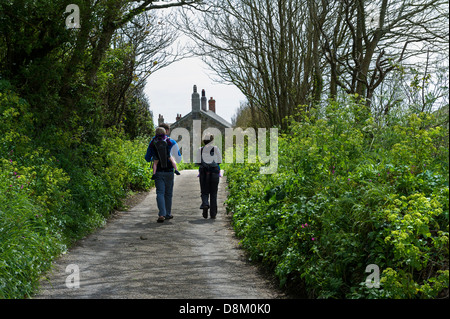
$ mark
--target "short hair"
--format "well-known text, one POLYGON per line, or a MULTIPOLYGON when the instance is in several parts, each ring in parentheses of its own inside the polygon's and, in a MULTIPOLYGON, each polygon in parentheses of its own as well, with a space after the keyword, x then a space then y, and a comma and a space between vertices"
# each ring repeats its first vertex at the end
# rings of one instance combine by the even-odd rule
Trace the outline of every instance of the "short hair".
POLYGON ((161 127, 157 127, 155 131, 155 133, 157 136, 162 135, 166 135, 166 130, 165 128, 160 126, 161 127))
POLYGON ((165 129, 167 131, 165 132, 170 131, 170 125, 166 123, 163 123, 159 126, 165 129))

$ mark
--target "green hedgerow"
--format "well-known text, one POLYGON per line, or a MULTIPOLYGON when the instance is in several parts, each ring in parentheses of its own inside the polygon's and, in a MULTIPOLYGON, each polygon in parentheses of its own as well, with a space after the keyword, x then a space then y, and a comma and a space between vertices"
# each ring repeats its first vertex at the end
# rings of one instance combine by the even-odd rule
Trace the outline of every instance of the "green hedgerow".
POLYGON ((448 289, 448 147, 444 147, 449 128, 433 125, 435 119, 430 114, 417 114, 407 115, 391 127, 377 123, 363 107, 351 99, 345 103, 330 102, 323 115, 311 114, 301 122, 290 121, 289 132, 279 137, 279 166, 276 175, 262 175, 258 174, 258 164, 248 165, 243 164, 227 165, 228 193, 227 208, 233 215, 233 224, 244 248, 249 251, 251 259, 262 262, 278 276, 281 286, 301 288, 303 294, 313 298, 436 298, 448 289), (376 264, 381 268, 380 289, 368 289, 365 284, 367 265, 376 264))

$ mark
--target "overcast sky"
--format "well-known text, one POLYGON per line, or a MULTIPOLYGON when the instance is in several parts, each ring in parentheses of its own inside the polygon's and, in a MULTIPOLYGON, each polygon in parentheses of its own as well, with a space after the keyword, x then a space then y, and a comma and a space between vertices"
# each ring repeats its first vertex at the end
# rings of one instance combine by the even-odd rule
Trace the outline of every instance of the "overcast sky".
POLYGON ((213 80, 215 78, 213 73, 203 61, 199 58, 189 58, 174 63, 152 74, 148 79, 145 92, 150 102, 150 108, 153 114, 155 125, 157 125, 159 114, 164 116, 165 122, 170 123, 175 122, 178 112, 184 116, 191 112, 191 97, 193 90, 193 86, 197 85, 200 95, 202 89, 206 89, 206 94, 208 101, 212 96, 216 101, 216 113, 231 123, 231 118, 235 113, 241 102, 246 100, 244 96, 234 85, 219 84, 213 80))

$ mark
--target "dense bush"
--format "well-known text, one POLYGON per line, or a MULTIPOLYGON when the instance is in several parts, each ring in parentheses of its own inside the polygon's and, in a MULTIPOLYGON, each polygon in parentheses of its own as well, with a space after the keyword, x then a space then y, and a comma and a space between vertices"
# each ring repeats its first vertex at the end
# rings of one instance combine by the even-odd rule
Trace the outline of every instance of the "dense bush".
POLYGON ((259 175, 259 164, 234 164, 227 168, 230 195, 227 201, 227 209, 233 213, 233 223, 238 236, 242 238, 242 244, 249 252, 251 259, 259 261, 274 271, 282 286, 294 288, 312 298, 435 298, 448 293, 448 229, 449 225, 448 150, 448 129, 436 125, 432 114, 414 114, 390 119, 389 123, 378 123, 357 103, 350 99, 345 103, 330 102, 324 114, 312 114, 301 123, 292 121, 289 132, 279 138, 279 171, 272 175, 259 175), (367 288, 365 281, 369 274, 365 272, 367 265, 376 264, 381 270, 380 289, 367 288))
POLYGON ((30 112, 28 103, 13 92, 7 82, 0 82, 0 281, 0 298, 21 298, 29 296, 34 292, 41 273, 49 268, 54 257, 66 250, 73 242, 104 223, 109 214, 113 209, 121 206, 121 202, 129 190, 148 190, 151 186, 151 172, 144 157, 149 142, 144 138, 131 141, 120 138, 120 134, 112 132, 102 132, 100 144, 90 144, 77 139, 76 133, 67 134, 60 128, 48 128, 47 141, 38 141, 32 137, 34 120, 30 112))

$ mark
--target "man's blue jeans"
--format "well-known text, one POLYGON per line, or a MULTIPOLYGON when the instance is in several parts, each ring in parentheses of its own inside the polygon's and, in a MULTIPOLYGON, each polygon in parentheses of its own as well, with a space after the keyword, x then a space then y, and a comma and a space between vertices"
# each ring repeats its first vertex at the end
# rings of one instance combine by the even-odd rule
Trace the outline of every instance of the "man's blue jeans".
POLYGON ((157 198, 157 204, 159 211, 159 216, 162 217, 171 216, 172 203, 174 180, 174 172, 156 172, 155 177, 155 182, 157 198))

